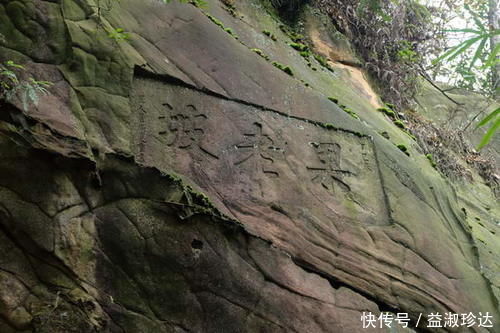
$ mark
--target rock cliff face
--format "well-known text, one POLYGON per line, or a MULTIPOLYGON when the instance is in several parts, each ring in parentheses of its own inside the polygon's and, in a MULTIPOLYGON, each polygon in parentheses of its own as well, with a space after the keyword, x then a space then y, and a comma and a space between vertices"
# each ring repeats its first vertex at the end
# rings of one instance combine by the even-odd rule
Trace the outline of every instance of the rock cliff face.
MULTIPOLYGON (((229 7, 213 0, 203 9, 188 4, 122 0, 109 7, 89 0, 33 1, 0 1, 0 60, 12 59, 25 65, 29 74, 54 82, 51 93, 23 112, 20 100, 0 106, 0 332, 349 332, 394 331, 378 328, 362 329, 361 312, 406 312, 416 323, 421 313, 492 313, 495 326, 489 328, 469 327, 470 332, 499 332, 500 270, 500 216, 497 198, 476 172, 471 170, 472 182, 449 181, 433 168, 416 142, 376 108, 382 105, 346 43, 321 14, 308 7, 302 16, 304 31, 314 50, 331 61, 326 68, 311 56, 308 61, 289 45, 292 41, 260 0, 244 0, 229 7), (130 40, 119 42, 107 35, 118 27, 130 33, 130 40), (396 147, 404 144, 408 155, 396 147)), ((444 97, 427 87, 434 99, 423 108, 428 111, 444 97)), ((421 327, 397 331, 448 331, 421 327)))

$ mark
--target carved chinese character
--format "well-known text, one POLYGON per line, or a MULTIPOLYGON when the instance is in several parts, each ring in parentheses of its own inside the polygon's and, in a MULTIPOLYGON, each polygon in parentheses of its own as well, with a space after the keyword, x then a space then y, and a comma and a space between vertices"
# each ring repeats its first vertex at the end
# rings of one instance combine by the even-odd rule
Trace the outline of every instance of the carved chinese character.
POLYGON ((190 149, 197 147, 202 151, 212 157, 217 159, 218 157, 215 153, 208 151, 202 144, 202 140, 204 133, 204 129, 203 127, 208 117, 203 113, 199 112, 195 106, 191 104, 189 104, 178 110, 173 108, 169 103, 164 103, 163 105, 167 112, 166 115, 161 115, 157 118, 161 123, 162 129, 157 133, 162 136, 166 136, 166 142, 167 146, 183 149, 190 149))
POLYGON ((313 142, 312 145, 316 152, 319 162, 311 166, 307 166, 307 168, 313 175, 311 179, 314 183, 320 183, 324 188, 333 193, 335 193, 335 188, 338 187, 345 191, 350 191, 350 187, 344 180, 345 176, 353 175, 351 171, 341 169, 341 146, 336 143, 319 143, 313 142))
POLYGON ((194 105, 187 105, 181 110, 175 111, 171 105, 167 103, 164 104, 167 109, 168 116, 160 116, 158 120, 165 120, 169 118, 167 129, 159 132, 160 135, 169 135, 168 145, 180 148, 187 148, 192 147, 193 144, 199 143, 204 133, 203 124, 202 124, 208 117, 204 114, 199 112, 194 105))
POLYGON ((274 139, 270 135, 263 132, 262 124, 254 123, 254 130, 244 134, 244 140, 235 146, 239 150, 243 151, 243 157, 237 160, 234 164, 239 165, 250 163, 252 160, 263 173, 279 177, 279 173, 278 169, 275 165, 275 159, 284 159, 284 149, 278 146, 274 139))

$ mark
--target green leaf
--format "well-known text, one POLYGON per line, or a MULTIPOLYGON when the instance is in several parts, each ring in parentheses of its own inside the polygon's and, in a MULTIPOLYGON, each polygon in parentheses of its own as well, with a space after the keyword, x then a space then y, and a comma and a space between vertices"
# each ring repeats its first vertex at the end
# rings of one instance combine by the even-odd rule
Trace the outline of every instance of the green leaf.
POLYGON ((490 142, 494 135, 496 133, 500 126, 500 118, 498 118, 493 125, 489 128, 487 132, 483 137, 477 148, 477 150, 480 150, 481 149, 490 142))
POLYGON ((8 60, 7 62, 6 60, 6 65, 12 67, 22 69, 24 69, 24 66, 17 64, 13 61, 12 60, 8 60))
POLYGON ((485 38, 486 39, 482 39, 472 59, 469 68, 469 70, 470 72, 474 65, 481 56, 483 52, 487 39, 485 38))
POLYGON ((482 34, 485 32, 483 31, 472 29, 450 29, 448 30, 444 30, 444 32, 462 32, 467 33, 482 34))
POLYGON ((454 54, 448 57, 448 61, 450 61, 457 57, 459 55, 464 52, 474 44, 478 41, 482 39, 484 39, 487 37, 479 36, 478 36, 465 41, 463 44, 463 46, 457 50, 454 54))
POLYGON ((446 58, 458 49, 458 47, 462 44, 456 45, 458 46, 453 47, 437 58, 432 61, 433 66, 434 65, 440 62, 444 59, 446 58))
POLYGON ((432 64, 435 64, 447 58, 449 62, 459 55, 464 52, 475 43, 480 40, 487 37, 483 36, 485 35, 481 35, 479 36, 468 39, 457 45, 453 47, 442 55, 436 59, 432 61, 432 64))
POLYGON ((53 85, 53 83, 49 81, 38 81, 31 77, 29 80, 30 80, 33 85, 38 86, 45 87, 49 87, 53 85))
POLYGON ((481 21, 481 18, 466 4, 465 3, 464 7, 471 15, 474 21, 479 28, 484 31, 487 31, 487 29, 481 21))
POLYGON ((488 123, 489 122, 494 118, 499 115, 500 115, 500 108, 498 108, 493 111, 480 122, 476 127, 477 128, 481 127, 488 123))
POLYGON ((497 44, 493 50, 488 57, 485 63, 482 67, 482 69, 493 66, 496 64, 497 60, 497 56, 500 51, 500 44, 497 44))

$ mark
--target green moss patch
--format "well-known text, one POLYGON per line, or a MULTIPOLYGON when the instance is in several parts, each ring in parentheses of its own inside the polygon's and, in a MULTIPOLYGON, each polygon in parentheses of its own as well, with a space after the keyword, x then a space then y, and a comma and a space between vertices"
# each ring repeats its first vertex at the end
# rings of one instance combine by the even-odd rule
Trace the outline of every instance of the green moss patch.
POLYGON ((309 51, 301 51, 300 54, 301 56, 307 59, 308 59, 311 54, 309 51))
POLYGON ((238 36, 234 34, 233 30, 231 28, 225 27, 223 23, 219 20, 210 14, 209 13, 205 13, 206 16, 214 23, 236 39, 238 39, 238 36))
POLYGON ((292 76, 294 76, 293 71, 289 66, 287 66, 275 61, 273 61, 272 64, 279 69, 283 71, 289 75, 292 76))
POLYGON ((310 48, 306 45, 301 43, 291 42, 293 43, 289 43, 289 47, 290 46, 294 49, 298 51, 303 52, 307 51, 310 48))
POLYGON ((264 54, 262 50, 257 48, 253 48, 250 50, 256 53, 263 58, 268 61, 269 59, 269 57, 268 56, 264 54))
POLYGON ((210 14, 209 13, 205 13, 206 16, 214 23, 223 29, 225 29, 225 27, 223 23, 219 20, 210 14))
POLYGON ((329 65, 327 59, 324 57, 318 54, 314 54, 314 57, 321 65, 322 66, 330 71, 332 71, 333 73, 333 68, 329 65))
POLYGON ((385 138, 389 140, 390 140, 390 136, 388 132, 387 131, 383 131, 383 132, 378 133, 385 138))
POLYGON ((407 146, 403 144, 398 144, 397 147, 404 153, 408 156, 410 156, 410 154, 409 154, 407 146))
POLYGON ((344 108, 342 109, 352 117, 358 120, 360 119, 358 115, 353 111, 349 108, 344 108))
POLYGON ((380 107, 382 108, 378 108, 377 111, 381 112, 388 116, 392 119, 395 119, 396 115, 394 111, 391 109, 387 107, 380 107))
POLYGON ((352 117, 358 120, 360 120, 360 118, 357 114, 356 112, 346 106, 347 105, 340 104, 338 99, 333 97, 328 97, 329 100, 334 103, 338 105, 341 109, 347 113, 352 117))
POLYGON ((406 125, 400 120, 394 120, 393 123, 398 127, 404 130, 406 130, 406 125))
POLYGON ((277 38, 276 37, 271 31, 267 30, 263 30, 262 33, 267 36, 271 38, 273 41, 277 41, 277 38))
POLYGON ((432 154, 427 154, 425 155, 427 159, 428 159, 431 164, 432 167, 435 168, 437 167, 437 163, 435 162, 432 154))

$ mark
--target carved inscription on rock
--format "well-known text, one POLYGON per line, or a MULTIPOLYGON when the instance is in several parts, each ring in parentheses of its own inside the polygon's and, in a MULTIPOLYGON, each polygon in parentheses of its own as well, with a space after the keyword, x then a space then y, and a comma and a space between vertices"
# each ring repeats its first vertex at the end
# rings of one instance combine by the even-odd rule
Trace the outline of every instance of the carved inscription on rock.
MULTIPOLYGON (((139 79, 135 84, 133 101, 135 113, 134 124, 134 133, 136 152, 141 162, 169 172, 174 171, 187 177, 218 200, 222 210, 229 204, 237 210, 251 202, 264 206, 258 209, 268 209, 276 201, 289 212, 299 208, 298 203, 303 201, 316 217, 324 216, 327 221, 331 215, 351 217, 354 222, 372 224, 389 221, 386 204, 372 142, 368 139, 348 133, 323 128, 302 120, 284 116, 275 112, 262 110, 252 106, 208 95, 202 92, 149 79, 139 79)), ((224 213, 237 217, 228 208, 224 213)))
POLYGON ((341 156, 342 148, 338 143, 326 142, 321 143, 311 142, 310 145, 314 148, 317 158, 317 163, 310 163, 306 166, 312 177, 312 182, 321 184, 326 189, 335 195, 336 189, 340 189, 345 192, 347 192, 351 190, 345 178, 352 176, 352 172, 341 168, 341 156))
POLYGON ((236 166, 252 163, 261 171, 265 174, 271 176, 279 177, 280 173, 275 161, 284 159, 284 148, 278 144, 277 139, 273 138, 271 134, 266 134, 263 130, 262 124, 255 122, 253 125, 253 129, 243 134, 243 140, 235 145, 235 148, 239 151, 236 153, 242 156, 233 163, 236 166))
POLYGON ((218 159, 218 155, 204 146, 203 142, 205 131, 204 127, 208 119, 207 115, 199 111, 195 105, 191 104, 187 104, 175 108, 169 102, 162 103, 163 110, 158 117, 158 123, 159 127, 158 134, 160 136, 165 137, 165 142, 167 146, 182 149, 198 149, 213 158, 218 159))

